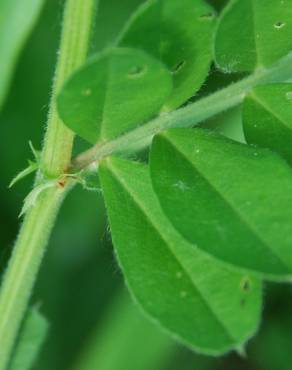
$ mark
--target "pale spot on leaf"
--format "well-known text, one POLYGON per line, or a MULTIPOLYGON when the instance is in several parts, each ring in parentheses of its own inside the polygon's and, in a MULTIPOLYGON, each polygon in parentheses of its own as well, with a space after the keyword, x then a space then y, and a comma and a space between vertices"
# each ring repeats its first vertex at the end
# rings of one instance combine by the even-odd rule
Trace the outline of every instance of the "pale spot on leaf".
POLYGON ((181 291, 180 294, 181 298, 185 298, 187 296, 187 292, 185 291, 181 291))

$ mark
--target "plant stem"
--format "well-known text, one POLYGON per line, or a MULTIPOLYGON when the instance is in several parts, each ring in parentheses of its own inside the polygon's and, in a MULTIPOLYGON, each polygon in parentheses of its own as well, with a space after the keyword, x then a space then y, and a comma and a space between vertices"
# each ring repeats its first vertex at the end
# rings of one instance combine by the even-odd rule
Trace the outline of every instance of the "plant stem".
POLYGON ((284 58, 280 60, 273 66, 269 68, 257 70, 254 74, 221 90, 173 112, 161 115, 146 124, 135 129, 111 141, 98 145, 79 155, 73 162, 72 166, 74 170, 84 169, 92 163, 100 160, 108 155, 126 152, 133 152, 142 149, 150 144, 153 136, 160 132, 173 127, 188 127, 192 126, 241 103, 246 95, 254 86, 265 83, 282 82, 292 79, 292 52, 284 58))
POLYGON ((0 306, 0 336, 1 340, 0 351, 0 369, 5 370, 7 366, 14 343, 23 317, 25 313, 27 304, 31 294, 32 289, 43 255, 45 246, 52 228, 58 208, 62 198, 62 191, 55 188, 45 192, 39 197, 36 205, 26 216, 10 260, 8 268, 5 275, 1 291, 0 306))
MULTIPOLYGON (((54 222, 62 201, 70 186, 69 182, 64 189, 56 181, 56 185, 43 191, 26 215, 18 237, 7 269, 5 273, 0 293, 0 370, 6 370, 20 325, 25 314, 27 306, 54 222)), ((42 172, 38 173, 37 178, 41 179, 43 174, 57 178, 65 172, 71 160, 72 145, 74 136, 72 132, 65 127, 58 117, 56 110, 55 98, 65 79, 80 65, 86 60, 95 7, 96 0, 66 0, 61 41, 58 61, 54 83, 47 129, 44 142, 44 148, 42 154, 42 172)))
POLYGON ((58 116, 56 105, 56 98, 66 78, 85 61, 87 54, 92 26, 92 22, 96 0, 67 0, 64 16, 64 26, 61 39, 59 59, 57 65, 53 88, 52 99, 49 112, 47 131, 45 137, 42 159, 43 164, 43 168, 47 175, 54 177, 58 176, 66 171, 70 164, 74 135, 74 133, 64 125, 58 116))

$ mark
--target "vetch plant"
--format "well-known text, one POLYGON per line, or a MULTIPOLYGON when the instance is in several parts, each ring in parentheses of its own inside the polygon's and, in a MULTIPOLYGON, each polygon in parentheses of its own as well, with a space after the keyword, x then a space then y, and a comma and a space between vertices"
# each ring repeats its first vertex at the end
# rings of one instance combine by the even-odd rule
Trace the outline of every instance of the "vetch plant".
MULTIPOLYGON (((292 171, 291 167, 292 155, 292 82, 292 0, 230 0, 219 15, 205 0, 147 0, 132 15, 114 44, 97 54, 87 57, 97 4, 97 0, 66 0, 62 35, 44 144, 41 154, 33 149, 35 160, 15 178, 12 184, 36 170, 35 186, 25 200, 22 212, 24 219, 2 282, 0 294, 0 370, 13 369, 26 344, 15 346, 44 253, 59 209, 66 195, 77 184, 90 189, 91 175, 98 174, 108 214, 112 238, 118 261, 133 299, 149 317, 179 341, 199 353, 218 356, 233 350, 244 354, 246 342, 258 331, 262 309, 262 281, 289 282, 292 276, 292 171), (226 137, 203 125, 207 119, 238 105, 242 105, 242 120, 245 137, 244 143, 226 137), (223 88, 210 92, 208 77, 212 64, 224 74, 234 73, 238 80, 223 88), (72 156, 75 134, 87 143, 88 150, 72 156), (149 148, 147 161, 135 160, 141 150, 149 148), (203 84, 209 93, 201 95, 203 84)), ((34 310, 40 328, 36 343, 40 345, 47 329, 46 321, 34 310)), ((0 50, 4 49, 6 40, 1 33, 8 23, 0 23, 0 50)), ((26 318, 24 329, 33 330, 36 320, 26 318)), ((15 37, 14 50, 18 49, 22 39, 15 37)), ((26 361, 30 367, 34 354, 29 353, 26 361)), ((13 66, 14 58, 7 58, 7 66, 13 66)), ((41 2, 34 1, 36 12, 41 2)), ((15 0, 14 11, 20 9, 15 0)))

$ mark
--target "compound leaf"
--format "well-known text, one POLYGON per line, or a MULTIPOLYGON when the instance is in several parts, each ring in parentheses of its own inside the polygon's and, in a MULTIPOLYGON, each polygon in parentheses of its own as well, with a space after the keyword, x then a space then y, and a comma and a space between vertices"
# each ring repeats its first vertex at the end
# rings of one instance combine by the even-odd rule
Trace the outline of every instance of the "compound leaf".
POLYGON ((292 0, 284 0, 280 1, 270 0, 231 0, 223 11, 220 17, 215 40, 215 56, 218 66, 223 70, 227 72, 239 72, 252 71, 257 68, 271 65, 281 58, 288 54, 292 49, 292 0))
POLYGON ((282 84, 272 84, 255 87, 248 95, 245 99, 243 111, 243 124, 245 136, 248 143, 257 145, 271 149, 279 153, 292 164, 292 83, 284 83, 282 84))
POLYGON ((93 58, 71 77, 62 90, 58 98, 58 108, 60 116, 66 125, 84 139, 94 144, 98 141, 112 139, 122 133, 142 123, 156 114, 170 93, 172 86, 172 77, 166 68, 158 61, 148 55, 143 51, 125 48, 116 48, 93 58))
POLYGON ((232 272, 215 261, 182 238, 164 215, 152 188, 148 167, 140 164, 110 157, 101 164, 100 175, 111 227, 113 242, 117 252, 118 258, 130 289, 136 299, 147 313, 187 345, 197 351, 210 354, 219 354, 234 348, 240 349, 245 342, 257 329, 260 312, 261 298, 261 285, 259 281, 237 272, 232 272))
POLYGON ((17 59, 23 46, 31 31, 40 13, 44 0, 0 0, 0 56, 1 60, 0 77, 0 110, 4 100, 7 93, 17 59))
POLYGON ((211 6, 200 0, 150 0, 143 4, 134 15, 127 25, 119 40, 119 45, 139 48, 145 50, 150 54, 159 59, 166 65, 172 73, 174 81, 174 89, 164 105, 163 110, 167 111, 175 109, 195 94, 202 84, 207 76, 212 58, 212 39, 215 20, 215 13, 211 6))
POLYGON ((259 149, 239 143, 202 129, 173 129, 155 137, 151 153, 151 169, 153 185, 165 213, 174 225, 188 241, 215 257, 235 266, 262 274, 270 279, 291 278, 292 268, 292 255, 291 251, 292 239, 291 227, 292 223, 292 171, 288 164, 279 156, 265 149, 259 149))

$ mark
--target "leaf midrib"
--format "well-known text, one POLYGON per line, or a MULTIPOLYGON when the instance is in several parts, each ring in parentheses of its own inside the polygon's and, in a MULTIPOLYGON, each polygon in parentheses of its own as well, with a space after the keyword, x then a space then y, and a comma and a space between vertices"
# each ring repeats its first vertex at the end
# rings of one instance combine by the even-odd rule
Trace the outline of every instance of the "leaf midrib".
POLYGON ((289 126, 277 112, 272 109, 272 107, 269 107, 266 102, 259 97, 255 92, 254 92, 250 94, 250 98, 251 96, 255 101, 257 103, 265 110, 272 115, 287 129, 292 130, 292 126, 289 126))
POLYGON ((99 140, 105 140, 107 139, 106 130, 108 126, 108 124, 106 121, 106 117, 108 110, 107 111, 108 105, 108 97, 112 82, 112 66, 113 60, 115 57, 115 55, 110 55, 106 56, 107 60, 106 61, 105 82, 104 92, 103 97, 103 105, 101 119, 100 123, 100 127, 99 140))
MULTIPOLYGON (((198 288, 197 284, 192 278, 191 274, 176 255, 172 248, 172 244, 163 233, 152 220, 151 215, 148 211, 143 205, 132 190, 125 182, 121 176, 117 173, 112 165, 110 167, 112 173, 116 179, 124 189, 131 197, 134 203, 135 203, 145 216, 145 217, 148 222, 157 233, 162 240, 169 247, 168 249, 174 258, 181 267, 183 271, 185 271, 186 275, 190 281, 195 293, 199 295, 206 307, 211 313, 211 314, 223 329, 227 336, 227 338, 231 340, 231 344, 237 343, 237 338, 233 336, 233 334, 225 324, 223 324, 224 321, 220 319, 220 317, 209 302, 202 291, 198 288)), ((183 237, 184 236, 179 236, 186 242, 183 237)), ((192 248, 193 246, 190 244, 192 248)))
MULTIPOLYGON (((250 224, 243 214, 240 213, 234 205, 232 201, 225 197, 219 189, 215 187, 209 179, 203 174, 185 154, 171 139, 165 135, 162 137, 169 142, 168 143, 182 155, 185 159, 199 174, 209 185, 213 190, 230 208, 233 213, 241 220, 243 224, 245 224, 250 231, 254 234, 259 241, 271 251, 273 256, 277 258, 283 267, 287 269, 287 266, 290 270, 290 265, 286 265, 285 261, 282 256, 278 255, 276 252, 265 239, 252 224, 250 224)), ((275 274, 273 273, 266 273, 269 274, 275 274)), ((287 275, 289 275, 288 273, 287 271, 287 275)))
MULTIPOLYGON (((249 0, 251 11, 252 22, 253 30, 253 37, 255 48, 255 68, 261 67, 260 61, 261 62, 260 57, 258 41, 256 31, 257 27, 256 26, 256 21, 255 16, 256 12, 255 11, 254 0, 249 0)), ((247 0, 242 0, 245 1, 247 0)))

